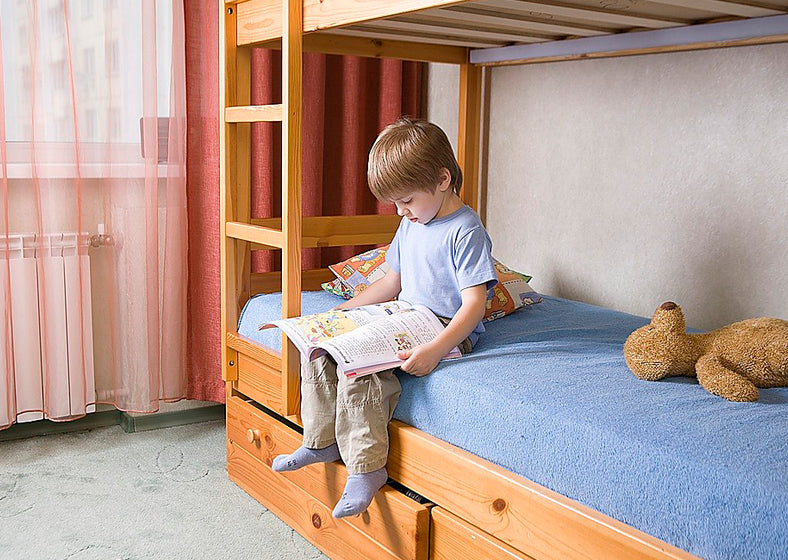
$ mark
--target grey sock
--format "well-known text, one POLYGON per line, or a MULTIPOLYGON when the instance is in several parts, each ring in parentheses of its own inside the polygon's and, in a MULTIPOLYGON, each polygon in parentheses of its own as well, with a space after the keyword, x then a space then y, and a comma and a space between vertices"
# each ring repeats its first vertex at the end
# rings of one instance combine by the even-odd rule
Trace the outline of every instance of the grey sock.
POLYGON ((337 444, 333 443, 327 447, 320 449, 312 449, 302 446, 291 454, 287 455, 280 455, 274 458, 272 465, 272 470, 279 472, 296 470, 307 465, 319 462, 331 462, 339 460, 340 456, 337 444))
POLYGON ((388 478, 386 469, 384 467, 373 472, 360 474, 352 474, 348 476, 344 491, 340 500, 336 505, 332 513, 334 518, 340 518, 359 514, 366 510, 376 493, 386 482, 388 478))

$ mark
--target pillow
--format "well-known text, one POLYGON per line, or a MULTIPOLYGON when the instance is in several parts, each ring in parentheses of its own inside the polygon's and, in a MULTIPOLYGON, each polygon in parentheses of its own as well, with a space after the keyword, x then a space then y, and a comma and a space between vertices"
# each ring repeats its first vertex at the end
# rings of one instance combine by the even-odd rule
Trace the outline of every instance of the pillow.
POLYGON ((521 307, 542 302, 541 296, 532 290, 528 283, 533 277, 511 270, 494 258, 494 263, 499 282, 492 288, 492 295, 488 291, 487 308, 483 321, 487 322, 497 319, 513 312, 521 307))
POLYGON ((328 282, 322 283, 321 285, 322 289, 332 294, 343 298, 347 300, 353 298, 353 292, 347 288, 345 286, 338 278, 328 282))
POLYGON ((372 249, 341 262, 329 266, 329 268, 352 296, 357 294, 364 290, 367 286, 385 275, 389 268, 385 261, 385 255, 389 245, 372 249))
MULTIPOLYGON (((389 269, 385 261, 386 246, 370 250, 328 267, 338 277, 333 281, 322 284, 323 289, 333 294, 349 299, 362 291, 370 284, 385 275, 389 269)), ((512 270, 494 259, 494 263, 499 282, 488 294, 487 307, 483 321, 488 322, 507 315, 524 306, 540 303, 543 299, 528 284, 532 277, 512 270)))

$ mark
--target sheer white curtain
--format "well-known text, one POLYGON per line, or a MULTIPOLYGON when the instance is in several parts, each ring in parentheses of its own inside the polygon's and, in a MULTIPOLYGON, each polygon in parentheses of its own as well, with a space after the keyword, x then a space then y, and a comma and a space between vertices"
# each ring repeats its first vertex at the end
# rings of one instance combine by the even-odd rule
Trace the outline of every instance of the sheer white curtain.
POLYGON ((125 410, 156 411, 161 400, 179 400, 186 395, 186 234, 185 161, 186 121, 183 8, 179 0, 3 0, 0 4, 0 158, 2 185, 0 216, 0 427, 42 417, 63 421, 84 415, 100 402, 125 410))

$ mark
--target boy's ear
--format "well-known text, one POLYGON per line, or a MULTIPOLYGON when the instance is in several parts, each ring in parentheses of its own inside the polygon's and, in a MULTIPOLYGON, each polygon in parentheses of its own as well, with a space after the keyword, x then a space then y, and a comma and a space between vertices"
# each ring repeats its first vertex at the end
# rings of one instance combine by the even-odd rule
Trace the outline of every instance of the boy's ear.
POLYGON ((439 170, 439 179, 438 190, 445 192, 447 190, 451 187, 451 174, 448 169, 444 167, 439 170))

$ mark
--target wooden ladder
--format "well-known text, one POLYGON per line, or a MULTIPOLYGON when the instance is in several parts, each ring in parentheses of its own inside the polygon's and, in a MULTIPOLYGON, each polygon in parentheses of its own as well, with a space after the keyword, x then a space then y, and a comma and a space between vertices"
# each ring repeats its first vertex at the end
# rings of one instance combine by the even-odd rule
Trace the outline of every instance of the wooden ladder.
MULTIPOLYGON (((282 266, 281 281, 283 318, 300 315, 302 230, 301 189, 301 159, 303 14, 301 0, 290 0, 282 3, 283 36, 282 41, 282 103, 275 105, 251 106, 251 49, 237 46, 236 5, 220 1, 220 25, 225 30, 220 35, 220 108, 223 121, 220 126, 221 300, 221 333, 235 333, 241 307, 251 295, 251 244, 282 250, 282 266), (251 218, 251 122, 282 122, 282 217, 279 228, 253 224, 251 218)), ((297 415, 299 407, 299 353, 283 334, 281 359, 282 375, 282 407, 277 412, 285 416, 297 415)), ((222 373, 224 381, 234 381, 237 377, 237 354, 225 338, 222 343, 222 373)))

